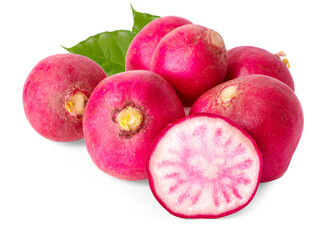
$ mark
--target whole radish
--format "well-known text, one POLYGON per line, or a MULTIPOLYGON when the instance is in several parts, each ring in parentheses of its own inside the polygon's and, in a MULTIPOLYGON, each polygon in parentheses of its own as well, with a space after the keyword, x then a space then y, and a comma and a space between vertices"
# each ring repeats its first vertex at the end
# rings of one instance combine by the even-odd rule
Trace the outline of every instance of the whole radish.
POLYGON ((171 84, 178 94, 184 106, 191 106, 194 101, 205 91, 221 83, 225 77, 227 69, 227 53, 224 42, 220 34, 213 30, 198 25, 188 24, 177 28, 163 37, 155 49, 151 62, 151 70, 162 76, 171 84))
POLYGON ((161 39, 168 33, 178 27, 187 24, 192 24, 189 20, 179 17, 173 16, 167 16, 154 20, 149 23, 135 36, 130 45, 127 52, 125 64, 126 66, 126 71, 131 70, 150 70, 150 66, 152 55, 158 44, 161 39))
POLYGON ((249 75, 225 82, 206 92, 198 98, 192 107, 190 114, 205 112, 221 115, 230 119, 249 133, 254 139, 259 147, 263 161, 263 167, 261 177, 261 182, 265 182, 274 180, 282 176, 286 171, 302 134, 304 122, 302 107, 294 92, 285 84, 272 77, 261 75, 249 75))
POLYGON ((286 58, 280 59, 285 56, 285 52, 280 52, 276 54, 273 54, 263 49, 251 46, 240 46, 228 50, 228 69, 226 77, 226 80, 234 79, 238 77, 251 75, 254 74, 261 74, 276 78, 289 86, 294 91, 294 82, 292 77, 288 68, 290 67, 288 60, 286 58))
POLYGON ((160 131, 168 124, 173 121, 185 116, 184 109, 178 97, 172 87, 160 76, 152 72, 141 70, 136 70, 117 74, 109 77, 102 81, 95 89, 90 97, 85 110, 83 120, 83 126, 87 149, 96 166, 104 172, 120 179, 129 180, 138 180, 145 179, 147 176, 145 167, 146 163, 147 153, 151 144, 160 131))
POLYGON ((33 69, 26 80, 23 91, 23 101, 25 114, 32 127, 41 135, 46 138, 55 141, 65 142, 78 140, 83 138, 82 117, 85 105, 90 95, 98 83, 106 77, 106 74, 98 64, 89 58, 80 55, 72 54, 58 54, 46 58, 40 61, 33 69))

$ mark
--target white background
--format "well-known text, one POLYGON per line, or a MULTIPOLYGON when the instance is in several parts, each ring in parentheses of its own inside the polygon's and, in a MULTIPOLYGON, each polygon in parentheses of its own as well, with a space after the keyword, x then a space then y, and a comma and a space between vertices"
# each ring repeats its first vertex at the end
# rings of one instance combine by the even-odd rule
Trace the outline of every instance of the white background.
POLYGON ((28 74, 38 61, 50 55, 65 52, 59 45, 70 47, 90 36, 100 32, 131 28, 132 20, 129 1, 71 1, 67 0, 45 1, 13 1, 0 2, 0 70, 1 87, 0 100, 0 239, 6 240, 13 239, 64 239, 209 239, 329 239, 330 189, 329 185, 330 167, 329 145, 330 123, 329 93, 330 81, 329 73, 330 63, 329 11, 325 1, 243 1, 169 1, 131 1, 136 10, 162 16, 177 15, 218 31, 223 37, 228 49, 241 45, 252 45, 264 48, 274 53, 281 50, 286 52, 291 64, 291 70, 296 86, 296 93, 302 104, 305 116, 305 126, 303 135, 287 172, 283 177, 273 182, 261 184, 253 201, 241 211, 221 219, 207 219, 187 220, 172 216, 158 204, 151 193, 147 181, 131 182, 118 180, 101 172, 93 163, 88 154, 83 140, 71 143, 58 143, 47 140, 37 134, 28 123, 23 112, 22 95, 23 85, 28 74))

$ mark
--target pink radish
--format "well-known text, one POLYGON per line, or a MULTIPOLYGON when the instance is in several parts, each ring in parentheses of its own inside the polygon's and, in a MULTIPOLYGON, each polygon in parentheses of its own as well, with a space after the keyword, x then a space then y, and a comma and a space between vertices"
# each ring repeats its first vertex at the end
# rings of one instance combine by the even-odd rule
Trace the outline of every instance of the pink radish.
POLYGON ((273 77, 283 82, 289 86, 294 91, 294 82, 289 70, 290 64, 286 58, 280 59, 285 56, 285 52, 280 52, 276 54, 273 54, 263 49, 251 46, 240 46, 228 50, 228 69, 227 73, 226 80, 230 80, 238 77, 250 75, 255 74, 261 74, 273 77))
POLYGON ((230 119, 249 133, 254 139, 258 145, 263 159, 263 167, 261 177, 261 182, 265 182, 274 180, 280 177, 286 172, 299 141, 302 134, 304 122, 302 107, 295 93, 285 84, 272 77, 261 75, 249 75, 225 82, 213 88, 206 92, 197 99, 191 109, 191 114, 203 112, 217 114, 224 116, 230 119))
POLYGON ((161 39, 168 33, 178 27, 187 24, 192 24, 189 20, 179 17, 173 16, 167 16, 155 20, 146 25, 134 38, 131 43, 129 47, 127 52, 125 66, 126 64, 126 71, 131 70, 150 70, 150 64, 153 52, 161 39))
POLYGON ((115 177, 126 180, 138 180, 145 179, 147 176, 145 167, 147 154, 150 145, 161 130, 168 124, 173 121, 185 116, 184 109, 178 97, 172 87, 160 76, 152 72, 141 70, 135 70, 113 75, 103 80, 95 89, 90 97, 85 110, 83 118, 83 127, 87 149, 94 163, 103 171, 115 177))
POLYGON ((227 53, 224 42, 220 34, 213 30, 198 25, 188 24, 183 26, 179 27, 172 31, 162 38, 154 52, 151 62, 151 70, 162 76, 171 84, 178 94, 184 106, 191 106, 196 98, 209 89, 221 83, 225 77, 227 69, 227 53))
POLYGON ((87 57, 75 54, 58 54, 48 57, 40 61, 33 69, 29 75, 25 83, 23 93, 23 98, 24 110, 27 118, 32 126, 39 134, 48 139, 61 142, 74 141, 83 138, 82 117, 85 105, 88 100, 89 96, 100 81, 106 78, 106 74, 100 66, 95 62, 87 57))
POLYGON ((161 205, 173 215, 184 218, 219 218, 237 212, 248 204, 252 199, 258 187, 262 163, 260 152, 253 139, 243 130, 226 118, 210 114, 196 114, 181 119, 171 124, 160 133, 152 147, 147 168, 150 187, 154 195, 161 205))

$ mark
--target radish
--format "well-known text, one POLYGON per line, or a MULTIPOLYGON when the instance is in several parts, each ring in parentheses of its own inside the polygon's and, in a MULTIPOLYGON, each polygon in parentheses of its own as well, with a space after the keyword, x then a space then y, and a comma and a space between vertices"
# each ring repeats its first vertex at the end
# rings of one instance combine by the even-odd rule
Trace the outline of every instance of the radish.
POLYGON ((23 91, 23 101, 25 114, 32 127, 41 135, 49 140, 61 142, 75 141, 83 138, 82 117, 86 103, 90 95, 98 83, 106 77, 104 70, 95 62, 87 57, 75 54, 57 54, 48 57, 40 61, 32 70, 26 80, 23 91))
POLYGON ((126 71, 131 70, 150 70, 150 66, 152 55, 158 44, 161 39, 168 33, 176 28, 186 24, 192 24, 189 20, 179 17, 173 16, 167 16, 154 20, 146 25, 134 38, 131 43, 127 51, 126 59, 125 64, 126 71))
POLYGON ((253 139, 242 129, 228 119, 213 114, 196 114, 181 119, 169 125, 160 133, 151 149, 147 169, 150 187, 154 195, 161 205, 173 215, 184 218, 219 218, 237 212, 248 204, 252 199, 258 187, 262 165, 261 155, 253 139))
POLYGON ((294 91, 294 82, 289 70, 290 65, 288 61, 284 52, 280 52, 276 54, 273 54, 263 49, 251 46, 240 46, 228 50, 228 68, 226 78, 226 80, 230 80, 241 76, 245 76, 255 74, 261 74, 273 77, 281 81, 289 86, 294 91))
POLYGON ((263 159, 263 168, 261 178, 261 182, 271 181, 280 178, 286 171, 301 137, 303 129, 304 121, 302 108, 299 100, 291 88, 274 78, 263 75, 249 75, 225 82, 211 89, 198 98, 192 107, 190 114, 205 112, 221 115, 230 119, 249 133, 254 139, 258 145, 263 159))
POLYGON ((183 26, 179 27, 172 31, 162 38, 153 54, 151 62, 151 71, 155 72, 162 76, 171 84, 178 94, 184 106, 191 106, 198 96, 207 90, 221 83, 225 77, 227 69, 227 53, 224 42, 220 34, 213 30, 194 24, 188 24, 183 26))
POLYGON ((185 116, 184 109, 178 97, 172 87, 160 76, 152 72, 141 70, 135 70, 113 75, 103 80, 95 89, 91 95, 85 109, 83 120, 83 127, 87 149, 94 163, 104 172, 120 179, 129 180, 138 180, 145 179, 147 176, 145 167, 148 150, 154 139, 163 128, 171 122, 185 116))

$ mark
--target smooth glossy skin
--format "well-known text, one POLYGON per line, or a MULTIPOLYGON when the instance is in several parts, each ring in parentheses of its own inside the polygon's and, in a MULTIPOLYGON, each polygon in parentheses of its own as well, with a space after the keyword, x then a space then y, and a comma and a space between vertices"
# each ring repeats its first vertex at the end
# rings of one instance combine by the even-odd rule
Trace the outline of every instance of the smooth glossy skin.
POLYGON ((173 16, 167 16, 155 20, 146 25, 135 37, 132 41, 128 49, 126 57, 126 71, 131 70, 150 70, 151 68, 150 66, 152 55, 157 46, 159 42, 166 34, 175 29, 186 24, 192 24, 189 20, 179 17, 173 16))
POLYGON ((86 145, 89 153, 96 166, 106 173, 117 178, 125 180, 141 180, 147 178, 145 166, 146 162, 147 153, 151 144, 160 131, 168 124, 173 121, 185 116, 184 109, 178 97, 173 89, 163 78, 156 74, 145 70, 135 70, 113 75, 107 78, 97 86, 90 97, 85 110, 83 119, 83 123, 86 145), (132 114, 136 117, 139 127, 134 131, 125 131, 121 129, 117 118, 125 119, 128 114, 132 114), (144 119, 141 121, 141 114, 144 119), (125 116, 120 116, 120 112, 125 116), (126 108, 125 112, 121 111, 126 108))
POLYGON ((222 37, 217 32, 198 25, 189 24, 177 28, 166 35, 159 43, 153 55, 151 63, 151 70, 161 75, 171 84, 178 94, 184 106, 191 106, 194 100, 204 92, 209 89, 221 83, 225 77, 227 69, 227 52, 222 37))
POLYGON ((163 207, 173 215, 184 218, 219 218, 236 212, 245 207, 252 199, 258 187, 262 165, 261 155, 255 142, 246 132, 228 119, 212 114, 203 113, 189 116, 174 122, 167 126, 158 136, 151 149, 147 169, 150 187, 155 197, 163 207))
POLYGON ((221 115, 230 119, 249 133, 256 142, 259 147, 263 160, 263 168, 261 176, 261 182, 265 182, 274 180, 282 176, 286 171, 300 139, 303 131, 304 119, 301 104, 291 88, 276 79, 263 75, 250 75, 225 82, 208 91, 198 98, 192 107, 190 114, 205 112, 221 115), (227 87, 236 87, 236 94, 222 94, 225 89, 230 89, 227 87))
POLYGON ((74 141, 83 138, 82 121, 82 117, 70 114, 65 106, 65 102, 70 95, 76 91, 79 90, 89 96, 92 92, 97 84, 106 77, 106 74, 98 64, 89 58, 80 55, 72 54, 58 54, 46 58, 40 61, 33 69, 29 75, 25 83, 23 93, 23 98, 24 110, 27 118, 32 126, 39 134, 48 139, 61 142, 74 141))
POLYGON ((273 54, 263 49, 251 46, 240 46, 228 50, 228 69, 226 77, 226 80, 234 79, 238 77, 251 75, 254 74, 261 74, 276 78, 289 86, 294 91, 294 82, 289 70, 287 66, 282 62, 280 58, 273 54))

